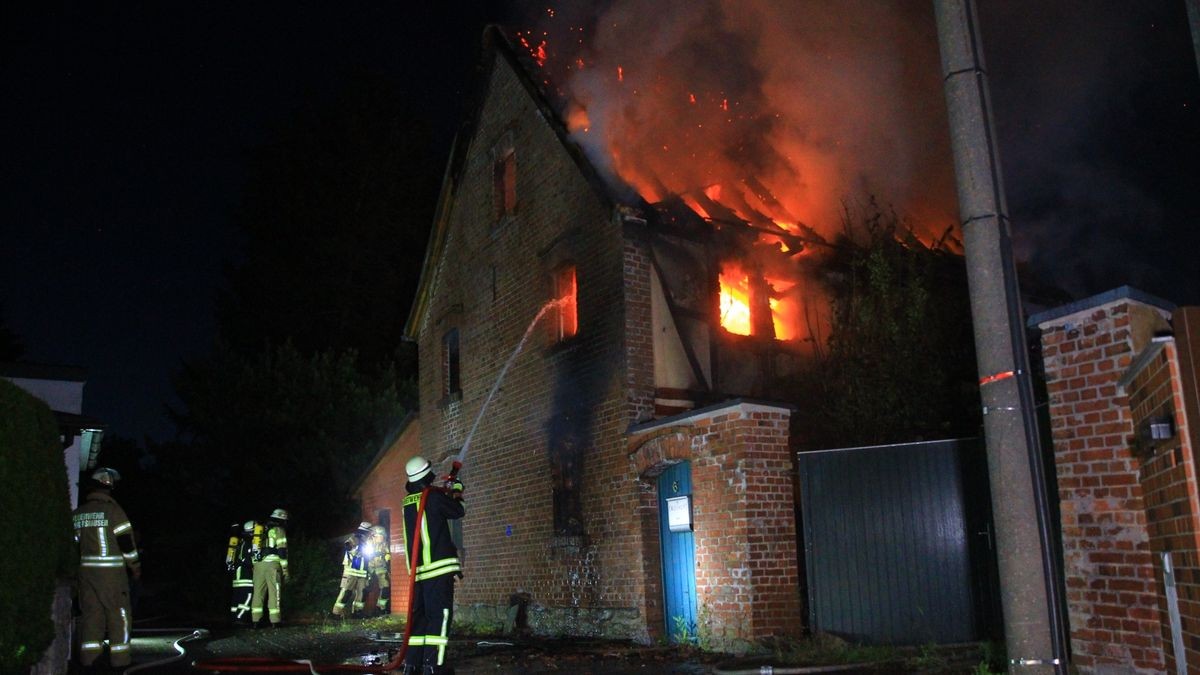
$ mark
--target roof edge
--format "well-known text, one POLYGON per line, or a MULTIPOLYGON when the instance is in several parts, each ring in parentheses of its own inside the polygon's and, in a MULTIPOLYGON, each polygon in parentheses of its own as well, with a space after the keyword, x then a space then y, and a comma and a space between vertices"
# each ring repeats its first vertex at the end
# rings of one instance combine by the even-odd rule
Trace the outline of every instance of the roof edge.
POLYGON ((1026 327, 1035 328, 1041 324, 1101 306, 1122 300, 1133 300, 1162 310, 1168 313, 1174 312, 1176 305, 1169 301, 1145 292, 1128 285, 1124 285, 1053 309, 1033 314, 1026 319, 1026 327))

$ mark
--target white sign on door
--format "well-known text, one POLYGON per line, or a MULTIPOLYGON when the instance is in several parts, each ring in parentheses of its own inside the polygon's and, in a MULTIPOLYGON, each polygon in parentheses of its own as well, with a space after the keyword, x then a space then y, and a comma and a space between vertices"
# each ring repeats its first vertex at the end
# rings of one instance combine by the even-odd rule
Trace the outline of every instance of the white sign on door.
POLYGON ((691 497, 686 495, 685 496, 666 498, 668 522, 668 528, 670 532, 684 532, 692 530, 691 507, 691 497))

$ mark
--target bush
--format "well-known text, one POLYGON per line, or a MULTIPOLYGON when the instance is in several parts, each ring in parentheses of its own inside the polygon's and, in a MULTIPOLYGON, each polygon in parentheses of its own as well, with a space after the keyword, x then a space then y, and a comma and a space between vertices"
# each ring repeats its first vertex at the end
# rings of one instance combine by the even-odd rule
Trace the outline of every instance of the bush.
POLYGON ((66 468, 57 426, 50 410, 45 404, 6 380, 0 379, 0 510, 6 545, 4 554, 0 559, 0 643, 0 672, 21 671, 36 663, 53 639, 54 629, 51 619, 51 607, 57 581, 72 574, 76 560, 73 538, 66 468))
POLYGON ((289 534, 288 550, 290 579, 283 587, 282 605, 284 620, 294 621, 304 615, 324 616, 330 613, 339 588, 342 571, 341 563, 343 550, 341 544, 308 537, 302 534, 289 534))

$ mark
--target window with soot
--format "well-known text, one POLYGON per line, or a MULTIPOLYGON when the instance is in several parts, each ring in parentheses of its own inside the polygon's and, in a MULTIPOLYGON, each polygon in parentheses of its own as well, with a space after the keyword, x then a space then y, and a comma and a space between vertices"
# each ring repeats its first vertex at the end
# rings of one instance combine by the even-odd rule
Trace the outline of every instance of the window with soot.
POLYGON ((460 355, 460 345, 459 332, 458 328, 452 328, 443 335, 442 342, 442 391, 443 397, 448 398, 461 395, 460 355))

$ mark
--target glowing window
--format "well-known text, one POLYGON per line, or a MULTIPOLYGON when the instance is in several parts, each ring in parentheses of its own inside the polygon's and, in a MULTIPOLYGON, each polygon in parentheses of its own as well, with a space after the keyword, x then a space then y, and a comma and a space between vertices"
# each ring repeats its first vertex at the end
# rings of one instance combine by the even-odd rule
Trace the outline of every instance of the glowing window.
POLYGON ((493 207, 495 219, 499 220, 514 213, 516 202, 516 180, 515 151, 510 148, 502 153, 493 165, 493 207))
POLYGON ((577 334, 578 330, 576 269, 573 265, 559 269, 554 275, 554 297, 559 303, 556 309, 556 316, 555 337, 557 341, 563 341, 577 334))

